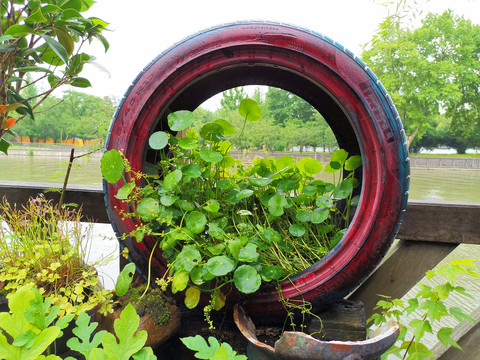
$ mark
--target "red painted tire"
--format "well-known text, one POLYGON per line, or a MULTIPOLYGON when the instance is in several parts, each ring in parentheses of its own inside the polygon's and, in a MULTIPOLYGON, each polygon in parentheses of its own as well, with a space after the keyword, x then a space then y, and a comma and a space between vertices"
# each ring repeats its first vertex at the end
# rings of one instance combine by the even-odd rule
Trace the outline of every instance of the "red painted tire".
MULTIPOLYGON (((285 89, 303 98, 315 107, 326 119, 336 136, 340 147, 352 154, 361 154, 363 161, 363 175, 361 179, 361 199, 353 220, 342 240, 323 260, 281 284, 283 295, 285 299, 304 299, 318 308, 344 296, 371 273, 386 252, 397 232, 406 207, 409 179, 409 163, 405 134, 397 112, 385 89, 372 72, 350 52, 328 38, 301 28, 275 23, 246 22, 224 25, 201 32, 175 45, 163 53, 144 69, 130 87, 115 114, 107 144, 107 149, 122 149, 134 169, 141 170, 149 154, 147 148, 149 134, 167 128, 166 118, 168 113, 182 109, 193 110, 208 98, 226 89, 249 84, 267 85, 285 89)), ((257 293, 245 297, 245 306, 249 314, 274 316, 284 313, 282 304, 278 302, 278 290, 268 286, 263 286, 257 293)), ((131 220, 122 220, 118 210, 129 210, 114 197, 119 187, 105 183, 106 207, 117 234, 128 233, 134 228, 131 220)), ((129 248, 132 259, 140 270, 145 272, 154 240, 147 239, 140 243, 128 239, 123 243, 129 248)), ((160 276, 164 272, 165 264, 160 251, 156 250, 153 256, 153 276, 160 276)))

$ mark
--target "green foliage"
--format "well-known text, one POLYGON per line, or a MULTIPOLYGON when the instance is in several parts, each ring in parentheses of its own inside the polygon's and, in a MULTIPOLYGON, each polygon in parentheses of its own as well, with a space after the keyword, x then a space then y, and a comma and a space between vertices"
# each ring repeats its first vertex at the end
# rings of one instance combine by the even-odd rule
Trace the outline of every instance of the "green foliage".
MULTIPOLYGON (((34 303, 37 296, 41 296, 37 289, 33 290, 26 287, 21 287, 18 291, 11 296, 9 300, 9 305, 11 313, 5 312, 0 313, 0 327, 3 331, 0 335, 0 358, 7 360, 16 360, 20 359, 29 360, 35 360, 50 346, 61 333, 61 328, 57 326, 45 326, 37 327, 35 323, 41 323, 43 319, 47 316, 49 310, 54 310, 58 313, 58 307, 51 308, 49 303, 38 312, 34 311, 30 311, 30 316, 26 316, 26 312, 33 309, 30 308, 30 302, 34 303), (7 334, 13 340, 9 341, 5 335, 7 334)), ((56 357, 53 359, 60 359, 56 357)))
POLYGON ((228 343, 219 343, 217 339, 213 337, 208 337, 208 343, 201 335, 196 335, 195 337, 191 337, 181 338, 181 340, 185 346, 191 350, 195 351, 195 357, 199 359, 214 360, 247 360, 247 357, 243 355, 237 355, 235 351, 231 347, 228 343))
MULTIPOLYGON (((480 27, 461 17, 457 17, 449 10, 440 15, 429 14, 423 19, 421 27, 411 30, 401 22, 402 14, 397 17, 390 17, 381 25, 375 40, 367 50, 362 54, 362 58, 380 79, 392 97, 402 119, 410 144, 416 137, 420 137, 427 131, 435 127, 437 116, 444 111, 451 122, 453 132, 460 130, 465 133, 470 133, 479 126, 478 108, 480 104, 478 95, 480 66, 477 49, 480 45, 480 27)), ((405 5, 405 0, 397 3, 405 5)))
MULTIPOLYGON (((92 7, 93 1, 83 1, 77 0, 58 2, 50 0, 39 0, 33 1, 21 0, 19 1, 2 1, 0 16, 2 27, 2 32, 0 48, 0 119, 7 118, 10 112, 17 112, 14 118, 17 122, 25 117, 34 118, 33 110, 57 88, 65 84, 78 87, 87 87, 91 85, 87 79, 80 77, 84 64, 89 63, 93 57, 83 52, 83 45, 97 38, 108 51, 108 43, 102 33, 108 24, 100 19, 93 17, 88 18, 81 15, 92 7), (48 80, 50 88, 41 93, 25 99, 20 93, 42 79, 48 80), (28 75, 35 74, 33 81, 28 75)), ((9 128, 0 125, 0 141, 9 128)), ((2 141, 0 150, 6 153, 8 146, 7 141, 2 141)))
POLYGON ((105 353, 110 360, 127 360, 142 349, 147 339, 147 332, 144 330, 137 332, 139 324, 139 317, 131 304, 128 304, 122 312, 119 319, 116 319, 114 323, 115 335, 110 333, 106 333, 103 338, 102 343, 105 353))
MULTIPOLYGON (((261 107, 251 99, 244 99, 238 108, 244 118, 239 134, 233 125, 222 119, 207 123, 198 131, 186 129, 183 140, 165 133, 164 138, 168 138, 168 146, 161 146, 158 164, 152 164, 152 175, 143 175, 147 186, 130 188, 139 174, 129 170, 125 174, 126 185, 119 190, 116 197, 124 199, 134 211, 123 216, 140 218, 143 223, 130 235, 140 240, 147 235, 156 238, 170 269, 158 282, 164 289, 170 282, 174 293, 186 290, 185 305, 190 308, 198 304, 200 290, 211 294, 212 308, 219 309, 224 305, 224 295, 232 285, 247 294, 257 291, 263 281, 275 281, 300 271, 322 259, 341 238, 350 221, 351 202, 356 200, 352 192, 359 184, 353 175, 362 162, 359 156, 349 157, 347 151, 339 150, 332 155, 332 161, 324 167, 338 176, 339 180, 333 183, 315 179, 324 166, 319 161, 307 157, 298 162, 291 156, 256 158, 248 165, 234 159, 229 152, 243 135, 247 125, 256 124, 260 117, 261 107), (345 168, 351 170, 342 181, 341 171, 345 168), (227 134, 234 134, 232 140, 227 140, 227 134), (122 191, 128 185, 128 191, 122 191)), ((192 123, 192 114, 185 110, 168 115, 169 126, 181 131, 192 123)), ((119 174, 130 166, 121 163, 117 154, 117 166, 102 167, 106 180, 116 182, 118 177, 109 177, 112 171, 119 174)), ((106 163, 116 150, 112 150, 105 154, 102 163, 106 163)), ((151 144, 157 145, 161 132, 155 132, 151 144)))
POLYGON ((111 310, 111 300, 112 294, 101 286, 94 266, 100 263, 85 264, 86 251, 91 234, 88 228, 82 228, 81 220, 82 216, 81 211, 74 211, 54 205, 43 197, 32 198, 21 210, 11 205, 4 199, 0 206, 0 222, 5 222, 6 226, 0 228, 0 280, 5 283, 4 292, 9 296, 24 285, 37 287, 48 300, 60 309, 59 315, 77 314, 91 309, 97 305, 102 303, 102 312, 111 310))
POLYGON ((115 291, 116 291, 116 295, 120 297, 125 295, 127 292, 131 284, 136 268, 135 264, 133 263, 128 263, 122 270, 119 275, 117 279, 115 291))
MULTIPOLYGON (((445 301, 454 293, 458 293, 462 295, 471 297, 462 286, 455 286, 456 279, 460 276, 480 277, 473 265, 474 260, 458 260, 438 267, 426 273, 427 279, 437 278, 438 285, 433 287, 419 283, 420 290, 407 301, 386 297, 377 303, 376 309, 381 311, 373 315, 367 322, 373 322, 376 327, 393 318, 401 325, 402 331, 397 343, 382 356, 383 360, 390 354, 395 354, 398 358, 407 359, 427 359, 434 355, 422 342, 425 333, 434 333, 434 329, 444 317, 453 317, 460 322, 465 321, 476 321, 457 307, 449 307, 445 301), (402 324, 401 317, 405 314, 415 313, 415 317, 407 324, 402 324)), ((441 327, 435 334, 437 338, 445 347, 451 346, 462 349, 450 336, 453 329, 449 327, 441 327)))
POLYGON ((103 98, 74 91, 65 91, 62 97, 51 96, 46 99, 36 107, 35 120, 30 118, 26 118, 19 123, 15 125, 15 133, 20 136, 28 136, 35 139, 53 139, 55 142, 60 141, 64 141, 75 138, 90 139, 105 139, 108 132, 108 128, 115 109, 114 101, 109 98, 103 98))
MULTIPOLYGON (((58 318, 59 306, 52 306, 48 299, 44 300, 38 289, 22 286, 9 299, 10 313, 6 312, 0 313, 0 358, 7 360, 35 360, 39 359, 52 360, 61 358, 53 354, 43 355, 58 337, 63 336, 61 331, 73 318, 73 314, 67 318, 58 318)), ((114 324, 115 334, 108 333, 104 330, 94 333, 99 323, 91 322, 91 317, 84 312, 80 312, 75 322, 76 326, 73 330, 74 337, 70 338, 66 343, 69 348, 82 354, 86 360, 119 360, 138 359, 155 360, 156 358, 151 348, 144 347, 147 335, 145 330, 137 332, 139 321, 139 317, 132 305, 128 304, 114 324)), ((70 360, 75 360, 71 357, 66 358, 70 360)))
MULTIPOLYGON (((259 87, 254 92, 253 99, 257 102, 262 114, 262 120, 249 124, 244 130, 244 136, 238 138, 234 145, 235 149, 262 149, 270 151, 287 151, 296 146, 302 151, 307 145, 315 149, 321 147, 326 151, 331 151, 338 146, 332 131, 322 116, 312 106, 302 99, 286 91, 275 88, 268 88, 265 96, 261 96, 259 87)), ((235 88, 224 92, 221 102, 221 108, 214 114, 199 108, 194 111, 194 122, 193 127, 198 131, 208 122, 214 122, 216 116, 231 124, 233 129, 242 130, 244 119, 237 110, 245 92, 242 88, 235 88)), ((239 136, 224 130, 223 134, 232 142, 239 136)))

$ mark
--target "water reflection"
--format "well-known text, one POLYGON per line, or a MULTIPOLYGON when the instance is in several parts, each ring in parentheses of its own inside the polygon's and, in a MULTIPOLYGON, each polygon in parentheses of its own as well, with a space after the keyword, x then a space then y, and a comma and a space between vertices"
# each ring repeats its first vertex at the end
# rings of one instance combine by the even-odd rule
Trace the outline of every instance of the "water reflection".
MULTIPOLYGON (((480 203, 480 170, 462 169, 437 169, 411 168, 411 182, 409 199, 418 200, 476 202, 480 203)), ((26 156, 12 155, 6 156, 0 155, 0 180, 62 183, 66 169, 69 153, 49 156, 26 156)), ((90 159, 83 157, 75 160, 70 176, 69 184, 88 185, 102 185, 99 156, 90 159)))
MULTIPOLYGON (((52 156, 26 156, 12 155, 6 156, 0 155, 0 180, 36 182, 63 183, 66 170, 69 158, 69 153, 62 154, 52 153, 52 156)), ((93 158, 83 157, 75 160, 69 178, 69 184, 88 185, 101 185, 102 183, 99 161, 101 160, 97 157, 93 158)))
POLYGON ((480 170, 464 169, 435 169, 411 168, 411 179, 409 199, 422 200, 476 202, 480 202, 480 170))

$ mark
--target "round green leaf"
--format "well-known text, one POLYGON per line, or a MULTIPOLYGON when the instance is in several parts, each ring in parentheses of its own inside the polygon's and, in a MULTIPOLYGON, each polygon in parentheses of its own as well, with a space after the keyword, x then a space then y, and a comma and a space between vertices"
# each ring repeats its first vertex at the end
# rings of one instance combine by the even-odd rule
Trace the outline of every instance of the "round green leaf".
POLYGON ((177 257, 175 262, 173 266, 174 266, 175 270, 184 270, 188 272, 192 271, 192 269, 202 260, 201 255, 199 251, 192 246, 185 246, 177 257))
POLYGON ((277 266, 271 266, 266 268, 262 268, 261 273, 262 276, 269 280, 277 280, 281 279, 284 275, 284 271, 281 267, 277 266))
POLYGON ((207 219, 206 219, 205 215, 197 211, 193 211, 187 215, 186 218, 186 227, 191 231, 196 234, 203 232, 207 223, 207 219))
POLYGON ((226 136, 233 135, 235 132, 235 127, 232 125, 227 121, 222 119, 219 119, 214 122, 214 123, 222 127, 223 131, 223 134, 226 136))
POLYGON ((337 245, 345 234, 347 230, 348 229, 343 229, 336 233, 331 239, 329 243, 330 247, 331 248, 332 248, 337 245))
POLYGON ((334 173, 339 171, 342 167, 342 166, 339 162, 335 161, 332 161, 326 165, 324 169, 324 172, 327 173, 334 173))
POLYGON ((224 156, 220 153, 212 150, 205 149, 203 149, 199 151, 199 154, 202 159, 207 162, 217 163, 222 161, 223 157, 224 156))
POLYGON ((349 158, 345 161, 345 170, 350 171, 352 171, 361 166, 362 162, 362 160, 361 156, 357 155, 356 155, 349 158))
POLYGON ((230 180, 228 179, 224 179, 217 182, 217 187, 220 189, 225 190, 230 189, 232 185, 230 180))
POLYGON ((175 203, 177 206, 183 210, 188 211, 193 211, 195 208, 195 204, 189 201, 180 199, 175 202, 175 203))
POLYGON ((224 139, 225 139, 224 134, 224 130, 222 126, 218 124, 214 123, 207 123, 201 128, 200 132, 200 136, 204 139, 208 141, 214 142, 218 142, 224 139))
POLYGON ((168 133, 161 131, 159 131, 152 134, 149 139, 149 144, 151 148, 156 150, 160 150, 166 147, 168 143, 169 137, 168 133))
POLYGON ((230 168, 234 168, 236 162, 234 157, 232 155, 228 154, 224 155, 224 158, 222 162, 221 166, 226 169, 230 168))
POLYGON ((192 178, 197 178, 201 176, 201 168, 196 164, 190 164, 182 168, 182 171, 184 175, 189 177, 192 178))
POLYGON ((323 165, 318 160, 311 158, 307 157, 304 161, 304 168, 308 173, 312 174, 316 174, 322 171, 323 165))
POLYGON ((100 164, 102 174, 106 182, 113 184, 119 181, 123 174, 124 168, 122 156, 116 150, 112 149, 103 154, 100 164))
POLYGON ((162 195, 160 199, 161 204, 167 207, 173 205, 178 198, 178 196, 174 195, 164 194, 166 195, 162 195))
POLYGON ((271 243, 277 243, 281 241, 282 239, 281 235, 278 232, 271 228, 266 228, 264 231, 264 235, 267 241, 271 243))
POLYGON ((251 185, 258 187, 264 187, 270 184, 273 180, 269 178, 250 178, 249 181, 251 185))
POLYGON ((353 190, 353 186, 351 182, 346 180, 344 180, 337 186, 332 195, 334 199, 338 200, 345 199, 350 196, 353 190))
POLYGON ((235 266, 233 260, 225 256, 221 255, 222 256, 215 256, 211 258, 207 261, 206 267, 209 272, 213 275, 218 276, 223 276, 227 274, 233 270, 235 266))
POLYGON ((292 224, 289 228, 289 230, 290 234, 296 237, 300 237, 304 235, 306 231, 305 227, 303 225, 297 224, 292 224))
POLYGON ((218 201, 213 199, 209 199, 204 206, 204 209, 209 212, 215 213, 219 211, 220 209, 220 205, 218 201))
POLYGON ((348 156, 348 152, 347 151, 343 149, 338 149, 340 150, 336 150, 332 155, 330 159, 330 162, 338 162, 340 165, 341 168, 344 164, 348 156))
POLYGON ((291 156, 281 156, 275 160, 275 164, 278 171, 291 167, 294 167, 296 164, 296 160, 291 156))
POLYGON ((315 224, 319 224, 323 222, 328 218, 330 211, 328 208, 316 208, 312 213, 311 218, 311 222, 315 224))
POLYGON ((123 200, 127 199, 129 194, 132 192, 135 187, 135 183, 133 182, 129 182, 131 183, 127 183, 120 188, 115 196, 118 199, 123 200))
MULTIPOLYGON (((224 307, 226 299, 226 296, 219 290, 218 290, 211 296, 212 301, 211 303, 214 310, 218 311, 224 307)), ((217 358, 219 359, 226 359, 223 355, 219 357, 217 358)), ((216 357, 217 353, 216 353, 212 359, 214 359, 216 357)))
POLYGON ((240 191, 236 194, 236 198, 240 200, 251 196, 254 192, 253 190, 249 189, 245 189, 240 191))
POLYGON ((239 107, 239 112, 242 117, 248 121, 254 122, 259 120, 262 116, 262 112, 260 106, 254 100, 250 99, 247 98, 242 100, 239 107))
POLYGON ((133 275, 134 275, 136 269, 136 265, 133 263, 128 263, 122 270, 119 275, 117 279, 117 281, 115 289, 116 295, 120 297, 126 294, 128 290, 133 279, 133 275))
POLYGON ((195 149, 199 147, 197 140, 192 138, 182 138, 178 139, 178 146, 183 149, 189 150, 190 149, 195 149))
POLYGON ((296 219, 301 222, 309 222, 311 218, 311 216, 310 212, 306 211, 301 211, 296 214, 296 219))
POLYGON ((257 259, 259 255, 257 252, 257 246, 252 243, 248 243, 244 248, 240 249, 238 257, 239 260, 245 262, 251 262, 257 260, 257 259))
POLYGON ((317 194, 318 190, 317 186, 313 185, 306 185, 303 189, 303 193, 309 196, 313 196, 317 194))
POLYGON ((287 206, 288 204, 287 199, 286 201, 285 196, 279 194, 275 194, 277 195, 272 196, 268 202, 268 209, 271 215, 275 216, 279 216, 283 215, 284 211, 283 208, 287 206))
POLYGON ((355 206, 357 206, 359 202, 360 198, 360 197, 361 196, 358 195, 354 196, 351 200, 350 205, 355 206))
POLYGON ((155 219, 159 216, 160 210, 160 205, 158 201, 152 198, 144 198, 137 203, 137 212, 143 221, 151 221, 155 219))
POLYGON ((163 185, 165 190, 171 190, 176 186, 177 186, 180 181, 182 177, 182 173, 181 170, 177 169, 172 172, 168 174, 165 176, 163 185))
POLYGON ((189 279, 189 275, 188 272, 184 271, 179 271, 181 272, 175 272, 175 273, 172 280, 172 291, 175 295, 178 291, 182 291, 187 287, 189 279))
POLYGON ((200 290, 194 287, 189 287, 186 292, 185 295, 185 299, 184 301, 185 305, 188 309, 192 309, 196 307, 198 305, 200 298, 200 290))
POLYGON ((170 113, 167 118, 170 129, 174 131, 180 131, 185 129, 189 127, 193 124, 194 117, 192 112, 185 110, 181 110, 173 113, 170 113))
POLYGON ((237 289, 242 292, 246 294, 252 293, 256 291, 260 288, 261 282, 261 278, 257 271, 253 266, 249 265, 242 265, 238 267, 234 273, 234 283, 237 289))
POLYGON ((328 208, 333 206, 333 201, 331 197, 327 195, 322 195, 316 199, 316 206, 320 208, 328 208))

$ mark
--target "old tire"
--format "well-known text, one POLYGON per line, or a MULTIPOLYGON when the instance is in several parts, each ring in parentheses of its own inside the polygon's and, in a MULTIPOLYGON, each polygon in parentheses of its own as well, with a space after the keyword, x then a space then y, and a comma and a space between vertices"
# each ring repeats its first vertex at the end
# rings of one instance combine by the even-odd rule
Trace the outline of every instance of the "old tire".
MULTIPOLYGON (((323 115, 336 135, 339 146, 352 154, 361 154, 363 161, 363 174, 361 178, 361 199, 353 220, 342 240, 323 260, 281 284, 283 298, 309 301, 318 308, 344 296, 371 273, 386 252, 398 230, 406 207, 409 178, 409 163, 405 134, 397 112, 385 89, 372 72, 353 54, 328 38, 301 28, 275 23, 245 22, 219 26, 203 31, 176 44, 152 61, 135 79, 118 108, 111 126, 106 148, 123 150, 133 169, 141 170, 148 157, 147 141, 150 133, 167 128, 166 118, 168 113, 182 109, 193 110, 211 96, 233 87, 252 84, 273 86, 287 90, 305 99, 323 115)), ((257 293, 245 297, 245 309, 252 315, 266 315, 270 317, 284 313, 283 305, 278 301, 278 290, 264 285, 257 293)), ((128 233, 135 227, 131 219, 123 220, 120 213, 128 208, 114 197, 119 185, 105 184, 106 207, 117 234, 128 233)), ((140 270, 146 272, 154 240, 147 239, 140 243, 128 238, 123 244, 129 248, 132 259, 140 270)), ((153 276, 162 276, 165 266, 160 250, 155 250, 152 259, 153 276)))

